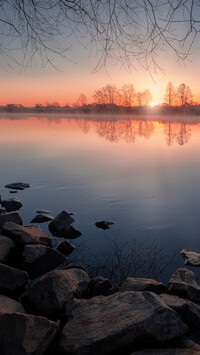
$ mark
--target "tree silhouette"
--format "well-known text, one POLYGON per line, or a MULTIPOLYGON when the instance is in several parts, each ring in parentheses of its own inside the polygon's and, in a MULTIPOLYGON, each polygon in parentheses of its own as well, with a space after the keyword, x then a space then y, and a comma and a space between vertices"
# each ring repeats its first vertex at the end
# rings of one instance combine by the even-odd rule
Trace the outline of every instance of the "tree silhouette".
POLYGON ((184 59, 189 53, 200 31, 199 22, 199 0, 181 0, 177 1, 165 0, 89 0, 48 0, 44 1, 32 0, 0 0, 0 49, 1 65, 5 64, 9 65, 13 59, 26 67, 33 64, 39 53, 43 65, 49 63, 54 64, 52 55, 64 55, 74 42, 75 36, 81 43, 86 36, 89 47, 94 43, 100 56, 97 64, 98 68, 105 64, 108 56, 130 66, 139 61, 147 70, 158 66, 157 59, 158 52, 166 46, 176 53, 179 59, 184 59), (21 55, 18 59, 18 49, 23 55, 23 63, 21 63, 21 55))
POLYGON ((182 84, 181 83, 177 89, 177 97, 181 106, 183 106, 190 105, 192 101, 193 97, 193 95, 191 89, 183 83, 182 84))
POLYGON ((121 102, 122 106, 129 108, 133 105, 135 96, 135 91, 132 84, 124 84, 122 88, 121 89, 121 102))
POLYGON ((103 106, 111 105, 115 105, 118 103, 119 97, 119 92, 115 85, 114 85, 109 84, 100 89, 95 91, 94 96, 93 94, 94 102, 95 104, 103 106))
POLYGON ((172 82, 168 82, 166 89, 165 95, 164 97, 164 101, 170 106, 174 105, 175 104, 176 96, 176 90, 172 82))

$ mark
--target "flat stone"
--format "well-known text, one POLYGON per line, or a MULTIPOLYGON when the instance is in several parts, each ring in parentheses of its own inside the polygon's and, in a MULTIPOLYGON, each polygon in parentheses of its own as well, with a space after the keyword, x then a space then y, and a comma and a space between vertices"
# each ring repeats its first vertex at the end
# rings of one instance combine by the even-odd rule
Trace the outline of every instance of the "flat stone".
POLYGON ((57 248, 59 252, 66 256, 67 256, 72 253, 75 248, 75 246, 71 244, 71 243, 67 241, 65 241, 61 242, 58 246, 58 248, 57 248))
POLYGON ((175 294, 181 297, 186 298, 193 301, 200 301, 200 288, 195 279, 194 273, 191 271, 184 268, 180 268, 176 270, 176 271, 172 276, 169 281, 167 287, 167 291, 170 293, 175 294))
POLYGON ((1 214, 0 217, 0 230, 1 230, 3 225, 7 222, 12 222, 18 225, 23 225, 23 222, 19 214, 17 213, 12 213, 10 214, 1 214))
POLYGON ((136 340, 143 344, 146 338, 153 343, 169 340, 178 337, 188 331, 188 327, 183 323, 179 315, 171 309, 162 301, 160 297, 153 293, 146 291, 144 292, 135 292, 117 293, 106 297, 102 296, 98 296, 87 300, 76 301, 77 306, 72 306, 70 315, 66 324, 62 331, 58 347, 61 353, 80 354, 107 354, 111 352, 116 352, 120 350, 123 354, 123 347, 133 345, 136 340))
POLYGON ((112 286, 109 280, 106 278, 99 276, 96 277, 90 280, 90 297, 93 297, 101 295, 106 296, 108 295, 110 290, 112 286))
POLYGON ((28 272, 30 278, 35 278, 42 275, 51 270, 52 270, 59 265, 65 262, 66 258, 65 256, 55 250, 52 249, 46 246, 39 244, 37 245, 26 245, 24 249, 23 256, 22 269, 28 272))
POLYGON ((2 295, 0 295, 0 314, 9 313, 14 313, 18 312, 22 313, 26 313, 22 305, 18 302, 6 296, 2 295))
POLYGON ((185 265, 194 266, 195 266, 199 267, 200 265, 200 253, 193 252, 189 251, 186 251, 184 248, 181 252, 181 254, 185 259, 185 265))
POLYGON ((4 235, 0 235, 0 263, 6 264, 10 261, 14 251, 15 245, 13 241, 11 239, 4 235))
POLYGON ((160 295, 160 296, 167 305, 171 308, 178 312, 182 319, 188 324, 193 325, 196 329, 200 329, 200 306, 191 301, 181 298, 175 295, 170 295, 165 293, 160 295))
POLYGON ((17 190, 10 190, 9 193, 14 194, 18 192, 17 190))
POLYGON ((48 222, 54 219, 53 216, 45 214, 39 214, 35 216, 31 221, 31 223, 41 223, 48 222))
POLYGON ((28 274, 25 272, 21 270, 8 266, 9 265, 0 264, 0 293, 2 293, 6 295, 11 295, 15 296, 21 293, 26 285, 28 281, 28 274))
POLYGON ((113 288, 113 292, 118 292, 137 291, 150 291, 155 293, 158 294, 165 292, 166 288, 167 287, 163 284, 152 279, 144 278, 137 278, 127 277, 127 278, 113 288))
POLYGON ((6 212, 10 212, 18 210, 23 206, 23 204, 20 200, 16 198, 11 198, 13 199, 5 200, 1 201, 1 205, 6 209, 6 212))
POLYGON ((66 226, 60 230, 53 234, 52 232, 52 234, 57 237, 71 239, 75 239, 81 236, 83 234, 79 231, 77 230, 72 226, 68 225, 66 226))
POLYGON ((24 190, 25 188, 29 188, 31 185, 29 183, 17 182, 15 183, 13 183, 5 185, 5 188, 17 190, 24 190))
POLYGON ((86 294, 89 287, 89 278, 86 272, 80 269, 68 269, 66 270, 55 270, 45 275, 38 280, 28 291, 28 298, 32 303, 37 310, 42 314, 48 317, 56 317, 58 318, 66 303, 74 296, 78 297, 82 297, 86 294))
POLYGON ((37 213, 42 214, 47 214, 51 212, 48 210, 43 209, 39 209, 34 211, 37 213))
POLYGON ((105 221, 98 221, 100 222, 95 222, 96 227, 99 228, 104 229, 102 230, 110 229, 110 226, 114 224, 113 222, 105 221))
POLYGON ((71 216, 70 214, 65 211, 61 211, 63 212, 59 213, 49 225, 49 229, 52 234, 57 236, 57 234, 65 234, 65 231, 69 231, 70 225, 75 221, 71 216))
POLYGON ((23 245, 32 244, 42 244, 48 246, 52 246, 52 237, 43 231, 39 228, 35 226, 20 226, 12 222, 5 222, 3 226, 3 233, 5 234, 13 240, 16 245, 25 246, 23 245))
POLYGON ((49 345, 52 341, 58 329, 56 323, 51 321, 46 318, 37 316, 20 313, 6 313, 4 314, 0 314, 0 347, 2 355, 41 355, 45 352, 49 345))

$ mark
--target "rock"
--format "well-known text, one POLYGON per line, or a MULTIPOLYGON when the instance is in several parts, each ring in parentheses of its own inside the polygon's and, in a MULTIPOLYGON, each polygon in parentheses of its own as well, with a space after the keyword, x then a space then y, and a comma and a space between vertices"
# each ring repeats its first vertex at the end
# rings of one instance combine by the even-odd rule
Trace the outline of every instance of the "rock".
POLYGON ((55 217, 53 221, 49 224, 49 228, 50 232, 54 235, 58 235, 57 234, 62 232, 62 230, 64 235, 65 229, 68 231, 69 230, 69 226, 75 221, 71 216, 70 214, 65 211, 63 211, 55 217))
POLYGON ((10 261, 12 256, 13 256, 14 249, 15 247, 14 243, 11 239, 4 235, 0 235, 0 263, 6 264, 10 261))
POLYGON ((101 295, 106 296, 109 294, 109 290, 110 290, 112 286, 109 280, 103 277, 99 276, 90 280, 90 297, 93 297, 101 295))
POLYGON ((69 242, 67 241, 63 241, 65 242, 61 242, 58 247, 59 248, 57 248, 59 252, 66 256, 67 256, 72 253, 75 248, 76 247, 69 242))
POLYGON ((35 278, 53 269, 57 266, 65 262, 66 258, 60 253, 46 246, 38 244, 39 245, 26 245, 24 249, 23 256, 22 269, 28 272, 30 278, 35 278))
POLYGON ((31 221, 31 223, 39 223, 48 222, 54 219, 53 216, 48 215, 44 214, 39 214, 35 216, 31 221))
POLYGON ((56 270, 52 271, 40 278, 28 291, 28 298, 32 303, 37 310, 42 314, 48 317, 52 317, 56 316, 58 318, 66 303, 74 296, 79 297, 83 297, 87 292, 89 285, 89 278, 86 272, 80 269, 69 269, 65 270, 56 270))
POLYGON ((176 271, 172 276, 169 281, 167 287, 167 291, 170 293, 175 294, 181 297, 191 299, 189 300, 196 301, 200 301, 200 288, 198 284, 196 283, 194 274, 192 271, 182 268, 180 268, 176 270, 176 271))
POLYGON ((96 222, 95 224, 97 228, 100 228, 104 230, 109 229, 110 229, 110 226, 114 224, 113 222, 105 221, 98 221, 100 222, 96 222))
POLYGON ((53 234, 54 233, 51 233, 57 237, 70 239, 74 239, 82 235, 82 233, 74 228, 73 226, 67 225, 69 226, 65 226, 64 228, 57 232, 53 234))
POLYGON ((19 214, 17 213, 12 213, 10 214, 0 215, 0 230, 2 230, 2 226, 7 222, 12 222, 18 225, 23 225, 23 222, 19 214))
POLYGON ((181 254, 185 259, 185 265, 196 266, 200 266, 200 254, 195 252, 188 251, 188 253, 184 248, 181 252, 181 254))
POLYGON ((9 193, 14 194, 18 192, 17 190, 10 190, 9 193))
POLYGON ((12 222, 6 222, 3 226, 3 233, 5 234, 13 240, 16 245, 23 246, 29 244, 42 244, 47 246, 51 246, 52 244, 52 237, 43 231, 39 228, 35 226, 20 226, 12 222))
POLYGON ((28 188, 31 186, 29 183, 15 182, 17 183, 13 183, 5 185, 5 188, 17 190, 25 190, 23 189, 28 188))
POLYGON ((1 204, 4 208, 5 206, 6 212, 8 212, 15 211, 21 208, 23 205, 21 201, 18 200, 20 199, 15 198, 11 198, 13 199, 5 200, 1 201, 1 204))
POLYGON ((21 270, 2 264, 0 264, 0 293, 2 293, 6 295, 11 295, 15 296, 21 294, 24 288, 28 281, 28 274, 25 272, 21 270))
POLYGON ((162 294, 160 296, 163 300, 168 306, 176 311, 186 323, 190 323, 189 324, 194 326, 195 328, 199 330, 200 328, 200 306, 188 300, 179 297, 174 295, 162 294))
POLYGON ((14 313, 18 312, 22 313, 26 313, 22 305, 18 302, 12 299, 7 297, 8 296, 0 295, 0 314, 7 313, 14 313))
POLYGON ((50 213, 50 211, 43 209, 40 209, 33 211, 40 214, 46 214, 50 213))
POLYGON ((200 348, 196 350, 193 348, 188 349, 172 348, 154 348, 150 349, 144 349, 139 351, 133 352, 129 355, 199 355, 200 353, 200 348))
POLYGON ((62 331, 58 347, 61 352, 73 354, 96 354, 105 354, 121 350, 123 354, 122 348, 133 344, 137 340, 143 345, 147 339, 153 343, 164 341, 175 338, 187 332, 188 328, 182 321, 179 315, 168 307, 164 303, 159 296, 147 291, 145 292, 135 292, 117 293, 106 297, 102 296, 95 297, 88 300, 83 300, 77 301, 77 307, 73 307, 69 318, 65 326, 62 331))
POLYGON ((2 355, 42 355, 48 347, 52 341, 58 329, 58 327, 55 322, 50 321, 46 318, 37 316, 20 313, 8 313, 4 314, 0 314, 0 347, 2 355))
POLYGON ((144 278, 137 278, 127 277, 127 278, 113 288, 112 293, 117 292, 137 291, 150 291, 155 293, 158 294, 165 292, 166 288, 167 287, 163 284, 152 279, 144 278))
POLYGON ((1 209, 0 207, 0 215, 5 215, 6 213, 5 209, 1 209))

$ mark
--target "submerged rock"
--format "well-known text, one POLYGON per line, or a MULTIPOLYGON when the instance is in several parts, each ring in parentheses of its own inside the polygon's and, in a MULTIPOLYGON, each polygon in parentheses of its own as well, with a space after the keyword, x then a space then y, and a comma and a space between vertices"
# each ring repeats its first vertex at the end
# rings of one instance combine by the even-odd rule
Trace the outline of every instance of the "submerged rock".
POLYGON ((184 249, 181 251, 181 255, 185 258, 185 265, 196 266, 200 266, 200 253, 193 252, 189 251, 188 252, 184 249))
POLYGON ((65 262, 66 258, 60 253, 46 246, 39 244, 37 245, 26 245, 24 249, 23 256, 22 269, 28 272, 30 278, 35 278, 42 275, 47 272, 53 269, 57 266, 65 262))
POLYGON ((113 292, 118 292, 137 291, 150 291, 155 293, 158 294, 165 292, 166 288, 167 287, 163 284, 152 279, 142 278, 137 278, 127 277, 127 278, 113 288, 113 292))
POLYGON ((172 293, 184 298, 187 298, 193 301, 200 301, 200 288, 195 279, 194 273, 191 271, 184 268, 180 268, 176 270, 176 271, 172 276, 169 281, 167 287, 168 293, 172 293))
POLYGON ((140 343, 144 344, 146 338, 153 343, 167 340, 175 338, 187 332, 188 328, 182 321, 179 315, 171 309, 165 305, 159 296, 147 291, 148 292, 135 292, 117 293, 108 297, 99 296, 86 300, 76 301, 77 305, 72 306, 72 310, 65 326, 62 331, 59 343, 59 350, 64 353, 77 354, 107 354, 111 352, 119 351, 123 352, 122 348, 132 344, 140 339, 140 343))
POLYGON ((67 302, 73 297, 83 297, 87 292, 89 285, 89 278, 86 272, 82 270, 78 269, 68 269, 66 270, 55 270, 45 275, 38 280, 28 291, 28 298, 39 312, 45 316, 50 317, 58 317, 67 302))
POLYGON ((67 241, 63 241, 65 242, 61 242, 58 246, 58 248, 57 248, 59 252, 66 256, 67 256, 72 253, 75 248, 76 247, 69 242, 67 241))
POLYGON ((23 290, 28 281, 28 274, 24 271, 15 268, 2 264, 0 264, 0 293, 2 293, 6 295, 11 295, 15 296, 21 293, 23 290))
POLYGON ((42 355, 45 351, 53 339, 58 329, 56 323, 51 321, 46 318, 37 316, 20 313, 5 313, 0 315, 0 344, 1 354, 9 355, 13 354, 18 355, 42 355))
POLYGON ((4 233, 12 239, 16 245, 23 246, 29 244, 42 244, 47 246, 51 246, 52 244, 52 237, 43 231, 39 228, 35 226, 23 226, 25 227, 16 224, 12 222, 6 222, 3 226, 3 233, 4 233))
POLYGON ((29 188, 31 185, 29 183, 17 182, 15 183, 13 183, 5 185, 5 188, 17 190, 24 190, 25 188, 29 188))
POLYGON ((7 200, 2 200, 1 203, 2 206, 5 207, 6 211, 9 212, 15 211, 19 209, 23 206, 23 204, 19 199, 15 198, 7 200))
POLYGON ((32 219, 30 223, 41 223, 48 222, 54 219, 53 216, 52 216, 45 214, 39 214, 37 215, 32 219))
POLYGON ((114 224, 113 222, 105 221, 98 221, 100 222, 95 222, 96 227, 99 228, 104 229, 102 230, 110 229, 110 226, 114 224))

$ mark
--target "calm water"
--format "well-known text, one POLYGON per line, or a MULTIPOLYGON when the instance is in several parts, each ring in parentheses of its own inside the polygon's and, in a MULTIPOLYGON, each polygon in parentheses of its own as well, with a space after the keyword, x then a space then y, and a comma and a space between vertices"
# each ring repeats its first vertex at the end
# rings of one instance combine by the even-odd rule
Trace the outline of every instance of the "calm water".
MULTIPOLYGON (((169 260, 174 252, 179 252, 159 279, 166 279, 177 266, 184 266, 183 258, 178 254, 181 249, 200 251, 200 119, 192 117, 176 118, 176 122, 171 118, 153 118, 149 120, 144 118, 92 116, 55 117, 54 115, 30 117, 14 114, 0 117, 0 165, 2 198, 14 197, 3 186, 8 183, 19 181, 31 183, 31 188, 17 193, 18 198, 23 201, 24 206, 20 211, 26 226, 35 215, 34 209, 49 209, 54 217, 63 209, 75 213, 76 221, 73 226, 82 231, 83 236, 73 242, 78 246, 76 255, 95 262, 106 255, 111 260, 109 253, 113 252, 112 242, 124 250, 126 244, 135 245, 138 253, 134 258, 145 256, 152 263, 162 266, 163 260, 169 260), (93 223, 101 220, 113 221, 114 225, 107 232, 97 228, 93 223)), ((137 275, 148 276, 148 265, 146 271, 139 268, 137 275)), ((47 224, 40 224, 41 227, 47 230, 47 224)))

